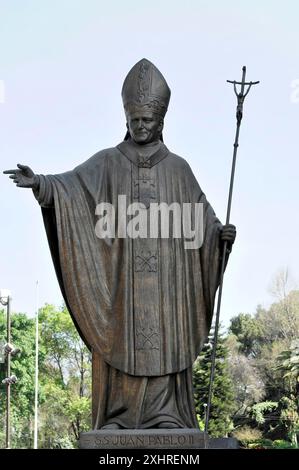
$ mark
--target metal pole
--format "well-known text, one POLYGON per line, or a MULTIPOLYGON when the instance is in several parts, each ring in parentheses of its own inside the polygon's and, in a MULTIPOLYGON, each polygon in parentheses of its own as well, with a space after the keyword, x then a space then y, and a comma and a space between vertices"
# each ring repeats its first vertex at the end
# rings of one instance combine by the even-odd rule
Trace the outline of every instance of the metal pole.
MULTIPOLYGON (((238 146, 239 146, 239 137, 240 127, 243 115, 243 106, 244 100, 252 86, 260 82, 245 82, 246 68, 244 65, 242 71, 242 82, 231 81, 227 81, 234 84, 234 90, 237 97, 237 103, 236 118, 237 120, 235 138, 233 146, 234 147, 231 172, 226 220, 226 224, 229 224, 230 220, 230 216, 234 181, 236 162, 238 146), (241 85, 241 89, 240 93, 237 93, 236 84, 241 85), (244 93, 245 85, 249 85, 246 93, 244 93)), ((221 264, 219 289, 217 303, 213 349, 211 359, 211 369, 209 386, 208 399, 205 421, 205 432, 208 432, 211 405, 213 390, 213 386, 215 374, 216 356, 220 318, 221 302, 222 298, 223 282, 226 261, 226 257, 228 250, 228 245, 226 240, 223 245, 222 259, 221 264)))
POLYGON ((38 365, 39 351, 39 330, 38 303, 38 280, 36 283, 36 318, 35 341, 35 402, 34 425, 34 449, 38 449, 38 372, 39 372, 38 368, 39 364, 38 365))
MULTIPOLYGON (((216 351, 218 342, 219 324, 222 295, 223 287, 223 278, 225 269, 225 265, 227 252, 227 243, 225 240, 223 247, 220 275, 220 280, 217 304, 214 337, 214 341, 211 359, 211 369, 209 387, 208 400, 205 419, 205 431, 208 432, 208 425, 209 421, 210 411, 213 389, 213 384, 215 376, 216 351)), ((233 186, 235 171, 238 142, 240 126, 240 121, 238 121, 237 126, 235 137, 234 146, 231 174, 229 193, 226 220, 226 224, 229 224, 231 208, 232 198, 233 186)))
MULTIPOLYGON (((10 450, 10 438, 11 432, 10 413, 11 385, 9 381, 6 384, 7 390, 6 388, 7 393, 6 398, 7 398, 6 405, 6 448, 10 450)), ((11 342, 11 299, 8 295, 7 304, 7 344, 9 345, 11 342)), ((11 355, 9 352, 7 355, 7 377, 10 377, 11 373, 11 355)))

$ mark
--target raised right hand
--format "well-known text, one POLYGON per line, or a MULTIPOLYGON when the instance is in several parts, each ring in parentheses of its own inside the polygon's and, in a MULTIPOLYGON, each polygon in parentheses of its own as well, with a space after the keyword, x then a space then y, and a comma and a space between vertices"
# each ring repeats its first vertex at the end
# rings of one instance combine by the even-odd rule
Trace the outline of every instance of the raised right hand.
POLYGON ((18 188, 19 187, 37 189, 38 187, 38 176, 34 174, 34 173, 31 168, 25 165, 19 164, 17 164, 18 169, 8 170, 7 170, 2 173, 6 174, 10 174, 9 178, 11 178, 18 188))

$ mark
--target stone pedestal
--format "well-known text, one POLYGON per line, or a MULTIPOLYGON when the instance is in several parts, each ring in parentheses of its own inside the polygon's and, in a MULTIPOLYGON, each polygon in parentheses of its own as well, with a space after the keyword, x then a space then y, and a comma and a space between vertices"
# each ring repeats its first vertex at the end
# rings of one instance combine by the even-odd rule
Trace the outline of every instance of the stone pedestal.
POLYGON ((120 430, 99 430, 82 433, 79 442, 79 448, 84 449, 174 449, 179 450, 184 449, 227 448, 238 448, 237 441, 230 438, 210 439, 207 434, 196 429, 168 429, 129 430, 124 429, 120 430))

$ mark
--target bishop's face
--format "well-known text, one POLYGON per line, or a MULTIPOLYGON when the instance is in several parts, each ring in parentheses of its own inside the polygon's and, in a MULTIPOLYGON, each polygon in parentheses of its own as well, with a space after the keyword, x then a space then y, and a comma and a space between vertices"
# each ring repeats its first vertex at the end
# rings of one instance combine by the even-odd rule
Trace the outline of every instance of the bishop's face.
POLYGON ((135 142, 141 145, 146 144, 153 142, 158 141, 161 135, 163 128, 163 118, 156 114, 149 111, 144 111, 140 110, 132 114, 127 117, 127 127, 131 137, 135 142))

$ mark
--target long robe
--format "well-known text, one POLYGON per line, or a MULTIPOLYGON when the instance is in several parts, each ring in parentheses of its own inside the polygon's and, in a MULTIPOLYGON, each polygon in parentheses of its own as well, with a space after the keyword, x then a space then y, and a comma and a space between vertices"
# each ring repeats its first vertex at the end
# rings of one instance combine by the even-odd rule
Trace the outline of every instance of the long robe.
POLYGON ((55 269, 65 301, 81 336, 92 352, 93 386, 93 417, 94 429, 112 421, 126 428, 143 428, 157 426, 160 422, 169 421, 180 427, 196 427, 192 388, 192 365, 206 340, 211 323, 215 295, 218 286, 221 255, 220 231, 221 225, 185 160, 169 151, 163 143, 150 159, 142 159, 136 146, 124 141, 116 147, 101 151, 73 170, 62 174, 40 176, 40 188, 35 195, 41 206, 55 269), (121 238, 117 236, 118 195, 125 195, 127 203, 142 202, 148 210, 150 203, 203 203, 204 213, 203 220, 204 244, 198 249, 184 249, 184 238, 121 238), (96 206, 103 202, 112 203, 116 214, 116 238, 102 239, 97 236, 95 228, 99 218, 96 214, 96 206))

